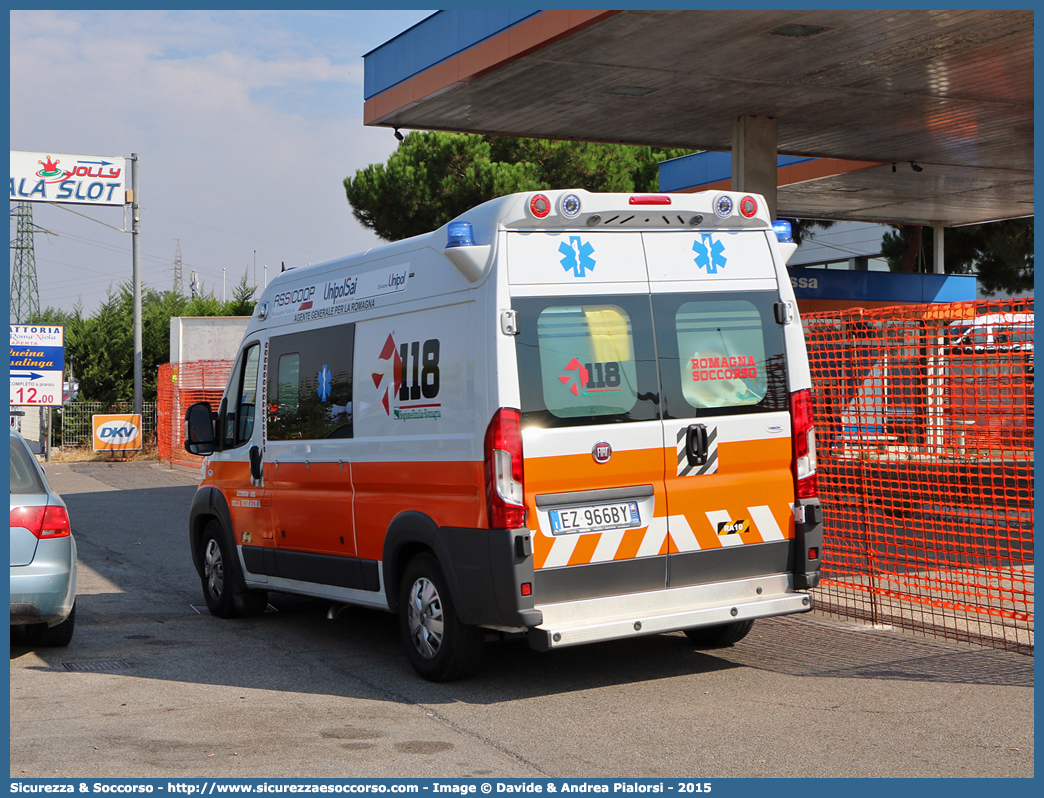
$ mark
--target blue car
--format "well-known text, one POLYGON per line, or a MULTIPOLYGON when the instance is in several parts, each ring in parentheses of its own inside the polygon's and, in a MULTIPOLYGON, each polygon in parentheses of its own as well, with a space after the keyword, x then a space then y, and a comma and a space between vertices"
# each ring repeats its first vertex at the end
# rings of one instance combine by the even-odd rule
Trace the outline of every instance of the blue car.
POLYGON ((27 642, 35 646, 67 646, 72 639, 75 622, 75 602, 77 575, 77 552, 65 503, 48 485, 43 471, 21 436, 13 429, 10 434, 10 566, 11 625, 25 625, 27 642))

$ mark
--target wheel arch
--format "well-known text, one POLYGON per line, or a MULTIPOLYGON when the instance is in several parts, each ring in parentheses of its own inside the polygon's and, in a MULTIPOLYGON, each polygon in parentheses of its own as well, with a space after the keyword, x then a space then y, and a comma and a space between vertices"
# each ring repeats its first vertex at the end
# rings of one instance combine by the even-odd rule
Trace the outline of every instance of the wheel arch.
POLYGON ((190 509, 189 525, 190 547, 193 563, 198 575, 203 576, 203 565, 201 553, 201 542, 205 528, 211 520, 217 520, 221 527, 223 536, 229 552, 229 566, 236 580, 242 582, 244 575, 241 568, 234 536, 230 510, 226 499, 219 489, 212 487, 199 488, 194 497, 190 509))
POLYGON ((396 516, 390 524, 384 540, 382 567, 385 594, 390 611, 397 612, 402 578, 409 562, 413 557, 422 552, 431 552, 438 562, 455 605, 460 606, 461 593, 452 559, 438 526, 428 515, 418 511, 405 511, 396 516))

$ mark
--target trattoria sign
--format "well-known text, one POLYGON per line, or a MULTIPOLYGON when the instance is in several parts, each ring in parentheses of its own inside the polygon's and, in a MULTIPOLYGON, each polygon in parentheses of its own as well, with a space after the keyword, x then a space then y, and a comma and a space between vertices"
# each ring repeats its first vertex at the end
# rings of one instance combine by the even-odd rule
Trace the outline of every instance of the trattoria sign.
POLYGON ((126 204, 127 164, 124 157, 76 155, 56 153, 38 153, 11 151, 10 200, 121 206, 126 204))

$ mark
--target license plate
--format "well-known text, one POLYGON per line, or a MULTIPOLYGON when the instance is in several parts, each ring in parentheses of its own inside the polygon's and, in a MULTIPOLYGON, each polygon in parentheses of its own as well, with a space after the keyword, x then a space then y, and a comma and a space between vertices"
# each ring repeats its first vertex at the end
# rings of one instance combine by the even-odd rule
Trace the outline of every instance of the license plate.
POLYGON ((626 501, 548 510, 553 535, 603 531, 615 529, 637 527, 642 525, 637 501, 626 501))

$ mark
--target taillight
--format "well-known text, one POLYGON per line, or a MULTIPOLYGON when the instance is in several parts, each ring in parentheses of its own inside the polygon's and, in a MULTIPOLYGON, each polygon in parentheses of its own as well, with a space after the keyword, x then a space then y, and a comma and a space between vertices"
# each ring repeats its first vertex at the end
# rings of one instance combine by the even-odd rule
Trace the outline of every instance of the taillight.
POLYGON ((66 510, 63 506, 54 505, 46 507, 21 507, 10 510, 10 527, 24 527, 39 539, 65 537, 71 534, 70 521, 66 510))
POLYGON ((484 444, 484 455, 486 475, 487 508, 490 528, 502 528, 513 529, 523 527, 525 523, 524 488, 522 445, 520 426, 520 411, 513 408, 498 408, 487 429, 484 444))
POLYGON ((792 469, 794 474, 796 494, 798 498, 818 498, 818 491, 815 437, 812 408, 811 391, 805 388, 791 394, 792 439, 793 451, 792 469))

